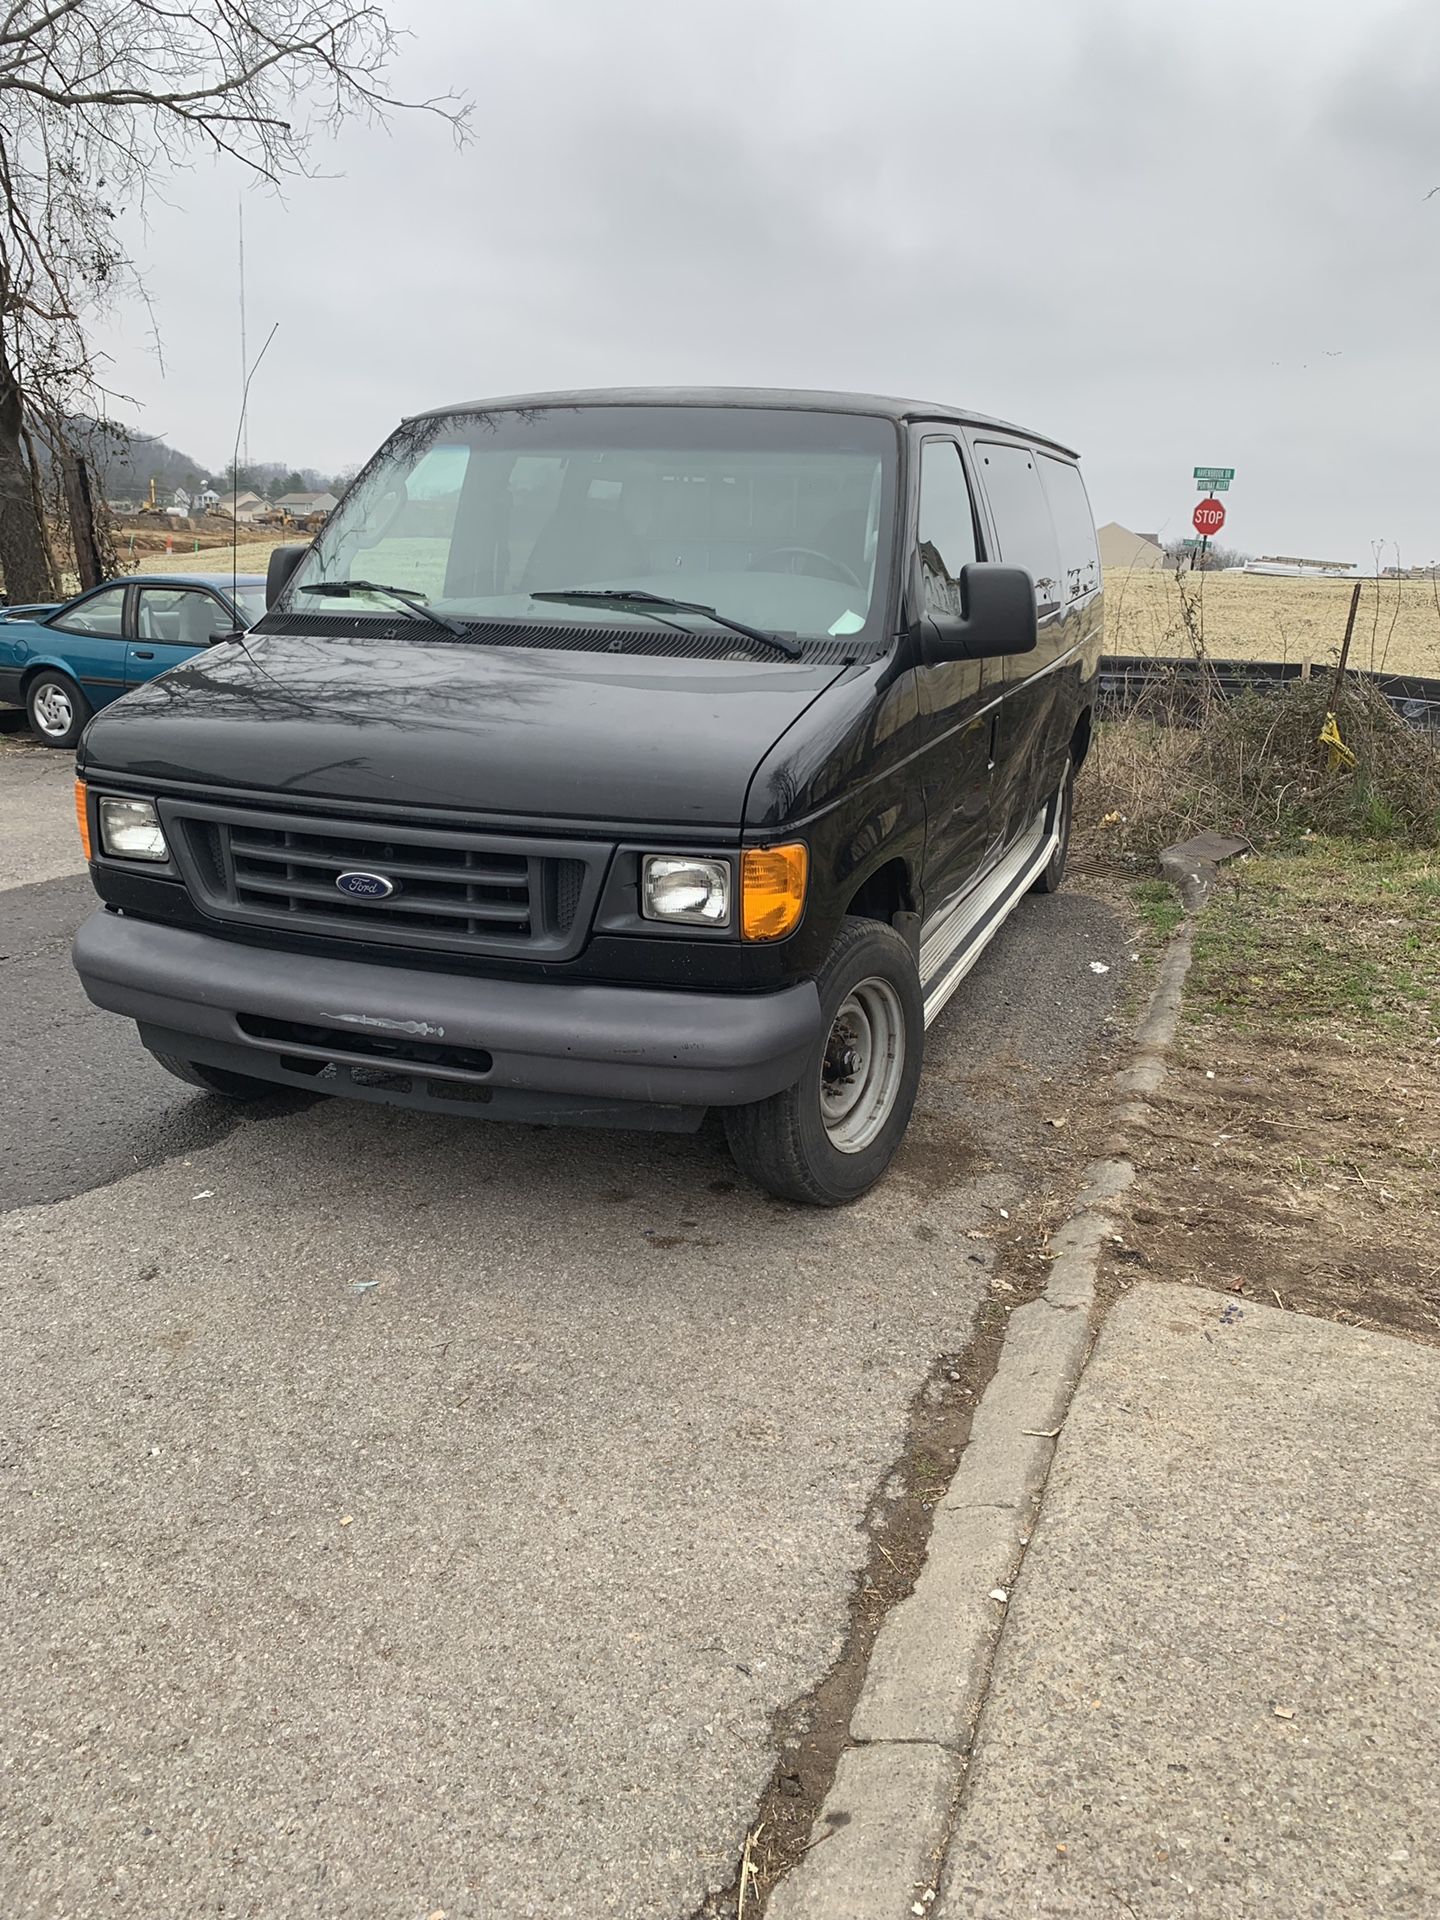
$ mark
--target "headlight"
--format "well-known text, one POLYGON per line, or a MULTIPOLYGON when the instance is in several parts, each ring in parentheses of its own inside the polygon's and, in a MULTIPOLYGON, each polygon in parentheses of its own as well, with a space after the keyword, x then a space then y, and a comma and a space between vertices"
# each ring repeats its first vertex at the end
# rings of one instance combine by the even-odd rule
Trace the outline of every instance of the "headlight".
POLYGON ((727 861, 652 855, 643 858, 641 882, 641 907, 645 919, 720 927, 730 924, 731 869, 727 861))
POLYGON ((115 797, 100 797, 98 804, 99 829, 102 851, 113 857, 159 862, 168 861, 169 852, 155 806, 149 801, 115 797))

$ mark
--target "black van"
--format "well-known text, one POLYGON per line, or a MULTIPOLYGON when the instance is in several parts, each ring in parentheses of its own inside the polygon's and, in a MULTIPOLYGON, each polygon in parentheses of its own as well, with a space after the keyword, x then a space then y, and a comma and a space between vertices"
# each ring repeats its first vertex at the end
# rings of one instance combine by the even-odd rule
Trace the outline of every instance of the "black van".
POLYGON ((92 876, 104 904, 78 932, 74 960, 91 1000, 137 1021, 143 1044, 181 1080, 236 1099, 285 1086, 492 1119, 689 1130, 718 1107, 739 1166, 775 1194, 826 1206, 857 1198, 881 1175, 903 1136, 917 1092, 926 1030, 1017 900, 1061 883, 1075 776, 1091 738, 1102 628, 1101 575, 1090 511, 1074 453, 1041 436, 950 407, 835 392, 620 390, 516 397, 445 409, 406 421, 358 477, 314 545, 274 553, 265 618, 106 709, 87 728, 78 755, 92 876))

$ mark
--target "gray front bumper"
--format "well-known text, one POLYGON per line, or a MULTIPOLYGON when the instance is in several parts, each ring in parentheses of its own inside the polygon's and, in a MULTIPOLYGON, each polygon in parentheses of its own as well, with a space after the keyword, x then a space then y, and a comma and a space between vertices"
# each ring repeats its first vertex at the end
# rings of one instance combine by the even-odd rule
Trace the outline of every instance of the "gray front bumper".
POLYGON ((693 1110, 758 1101, 796 1082, 820 1030, 820 1006, 813 981, 765 994, 694 992, 582 982, 485 978, 274 951, 99 910, 77 932, 72 959, 92 1002, 136 1021, 153 1047, 285 1084, 424 1108, 451 1107, 447 1085, 482 1117, 601 1121, 619 1125, 639 1107, 693 1110), (490 1056, 489 1068, 447 1058, 454 1048, 490 1056), (325 1030, 328 1037, 294 1036, 296 1028, 325 1030), (290 1034, 255 1033, 285 1022, 290 1034))

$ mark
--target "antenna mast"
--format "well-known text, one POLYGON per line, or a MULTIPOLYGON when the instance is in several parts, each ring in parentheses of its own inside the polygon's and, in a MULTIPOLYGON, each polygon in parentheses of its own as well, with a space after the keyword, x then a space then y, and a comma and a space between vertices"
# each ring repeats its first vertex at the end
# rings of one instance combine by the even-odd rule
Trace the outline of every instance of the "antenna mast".
MULTIPOLYGON (((248 423, 245 419, 243 397, 249 371, 247 340, 243 195, 237 195, 238 235, 239 324, 242 391, 242 431, 244 435, 243 455, 245 464, 249 466, 248 423)), ((232 491, 239 493, 238 471, 232 471, 232 491)))

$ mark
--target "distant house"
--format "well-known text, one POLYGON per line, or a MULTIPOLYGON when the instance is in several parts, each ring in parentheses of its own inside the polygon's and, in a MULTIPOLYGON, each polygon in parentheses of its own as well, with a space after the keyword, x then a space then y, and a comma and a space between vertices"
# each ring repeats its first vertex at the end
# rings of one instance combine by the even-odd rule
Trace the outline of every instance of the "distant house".
POLYGON ((207 514, 216 511, 220 504, 220 495, 213 488, 207 487, 200 491, 195 500, 194 504, 197 510, 203 514, 207 514))
POLYGON ((241 490, 237 493, 229 493, 219 496, 217 503, 218 511, 234 519, 241 524, 253 522, 259 515, 267 510, 267 504, 261 496, 249 490, 241 490))
POLYGON ((295 491, 279 497, 274 504, 278 508, 283 509, 299 518, 318 512, 329 513, 338 505, 337 497, 327 491, 295 491))
POLYGON ((186 516, 190 513, 192 502, 192 495, 183 487, 177 487, 174 491, 172 497, 172 510, 182 516, 186 516))
POLYGON ((1111 521, 1098 530, 1098 540, 1102 569, 1107 572, 1140 569, 1156 570, 1167 566, 1166 556, 1157 535, 1133 531, 1111 521))

